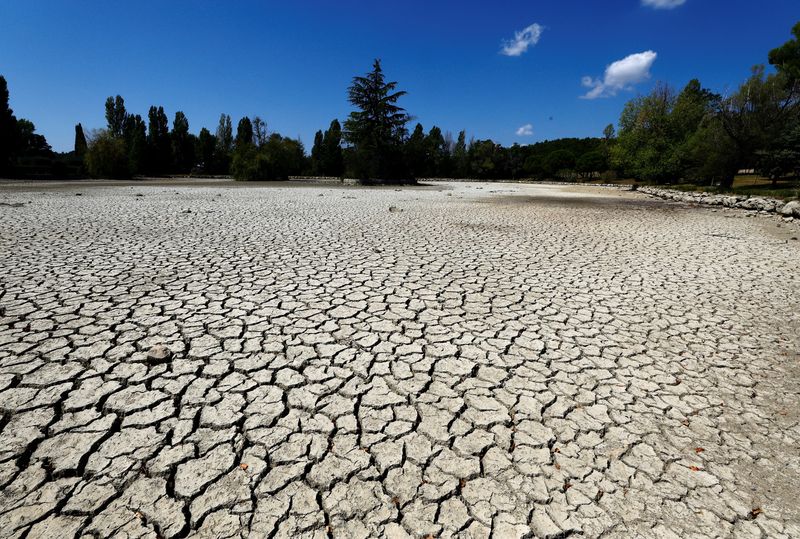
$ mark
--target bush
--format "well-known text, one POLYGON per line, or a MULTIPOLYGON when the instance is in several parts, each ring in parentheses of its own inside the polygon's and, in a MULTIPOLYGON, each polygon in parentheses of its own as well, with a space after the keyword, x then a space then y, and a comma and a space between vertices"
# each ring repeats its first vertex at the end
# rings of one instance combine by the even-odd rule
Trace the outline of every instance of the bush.
POLYGON ((85 159, 87 170, 92 177, 99 178, 130 178, 131 174, 126 146, 124 140, 114 137, 107 131, 103 130, 95 134, 89 144, 85 159))

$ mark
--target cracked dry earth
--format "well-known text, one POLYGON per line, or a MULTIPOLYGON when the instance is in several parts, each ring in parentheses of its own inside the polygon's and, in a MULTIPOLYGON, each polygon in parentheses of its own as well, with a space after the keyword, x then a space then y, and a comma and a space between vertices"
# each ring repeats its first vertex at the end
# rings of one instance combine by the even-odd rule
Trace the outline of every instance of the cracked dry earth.
POLYGON ((263 187, 201 183, 178 185, 28 187, 0 193, 0 537, 226 538, 231 537, 800 537, 800 379, 797 350, 800 247, 780 234, 797 234, 795 224, 658 202, 632 192, 557 186, 438 184, 426 188, 346 189, 325 186, 263 187), (173 355, 154 362, 147 354, 160 343, 173 355))

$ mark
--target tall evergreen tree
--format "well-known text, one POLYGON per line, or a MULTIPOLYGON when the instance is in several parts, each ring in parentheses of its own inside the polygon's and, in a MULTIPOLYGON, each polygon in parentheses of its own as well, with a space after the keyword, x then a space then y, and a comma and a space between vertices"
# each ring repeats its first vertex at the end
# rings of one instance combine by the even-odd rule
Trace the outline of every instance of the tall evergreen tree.
POLYGON ((88 145, 81 123, 78 123, 75 127, 75 131, 74 152, 76 156, 82 158, 85 156, 88 145))
POLYGON ((380 60, 375 59, 372 71, 363 76, 356 76, 348 90, 348 101, 359 110, 351 112, 345 124, 345 140, 353 146, 351 165, 352 173, 361 178, 399 178, 404 176, 402 153, 402 143, 406 133, 405 125, 409 120, 409 116, 403 108, 397 105, 398 100, 405 95, 406 91, 396 91, 397 82, 386 82, 380 60))
POLYGON ((779 71, 785 75, 787 85, 794 86, 800 83, 800 21, 792 29, 793 38, 782 45, 774 49, 769 52, 769 63, 775 66, 779 71))

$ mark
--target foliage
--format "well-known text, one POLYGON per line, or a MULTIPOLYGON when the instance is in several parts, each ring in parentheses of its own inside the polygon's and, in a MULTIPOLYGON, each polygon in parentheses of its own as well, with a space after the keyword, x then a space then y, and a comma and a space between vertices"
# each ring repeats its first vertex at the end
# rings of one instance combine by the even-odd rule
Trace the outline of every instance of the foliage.
POLYGON ((344 162, 343 153, 341 145, 342 141, 342 129, 339 120, 335 119, 331 121, 329 128, 323 134, 319 156, 320 173, 325 176, 341 177, 344 172, 344 162))
POLYGON ((243 150, 247 147, 254 145, 254 134, 252 122, 248 117, 243 117, 239 122, 237 126, 237 131, 234 146, 236 151, 243 150))
POLYGON ((77 157, 83 158, 86 153, 88 146, 86 138, 81 123, 78 123, 75 127, 75 133, 74 152, 77 157))
POLYGON ((90 175, 97 178, 127 178, 131 176, 127 149, 124 141, 120 136, 115 136, 109 129, 96 132, 89 143, 86 158, 86 165, 90 175))
POLYGON ((238 124, 236 140, 231 165, 231 172, 235 179, 242 180, 286 180, 291 175, 299 175, 305 167, 305 152, 301 141, 283 137, 276 133, 266 136, 265 127, 261 134, 255 135, 253 125, 258 129, 265 124, 257 118, 252 121, 245 117, 238 124))
POLYGON ((228 173, 231 156, 233 149, 233 139, 232 124, 230 116, 225 114, 221 114, 218 126, 216 131, 215 170, 221 173, 228 173))
POLYGON ((398 82, 386 82, 380 61, 375 59, 372 71, 363 76, 356 76, 348 90, 348 101, 359 110, 351 112, 344 126, 344 138, 351 146, 348 156, 348 167, 353 176, 364 179, 373 178, 398 179, 406 175, 403 157, 402 144, 406 134, 405 124, 410 120, 405 110, 397 105, 398 100, 407 93, 396 90, 398 82))
POLYGON ((147 172, 151 174, 161 175, 170 172, 171 166, 173 161, 171 140, 168 123, 168 119, 162 107, 150 106, 148 113, 147 146, 147 172))
POLYGON ((173 171, 180 173, 187 173, 191 171, 195 163, 195 137, 189 133, 189 122, 185 115, 182 111, 177 111, 175 115, 171 136, 173 160, 173 171))
POLYGON ((791 30, 794 38, 788 41, 782 45, 770 51, 768 57, 769 63, 775 66, 786 78, 787 84, 792 85, 796 83, 800 80, 800 21, 791 30))
POLYGON ((6 79, 0 75, 0 174, 7 174, 11 171, 12 159, 15 154, 14 149, 16 145, 17 121, 9 104, 9 93, 6 79))
POLYGON ((127 150, 129 163, 129 169, 131 174, 139 174, 146 170, 148 155, 148 146, 145 122, 139 114, 134 115, 129 115, 126 121, 124 138, 127 150))
POLYGON ((214 167, 215 151, 217 143, 216 137, 206 128, 202 128, 198 136, 196 144, 196 154, 199 159, 199 166, 201 171, 207 174, 214 171, 214 167))
POLYGON ((580 156, 575 163, 575 170, 577 172, 585 177, 592 177, 593 174, 598 173, 602 173, 608 169, 608 163, 607 158, 604 152, 597 150, 588 152, 580 156))
POLYGON ((119 138, 123 137, 127 116, 127 112, 124 104, 124 100, 119 94, 115 98, 110 96, 107 99, 105 105, 105 115, 107 122, 108 134, 113 137, 119 138))

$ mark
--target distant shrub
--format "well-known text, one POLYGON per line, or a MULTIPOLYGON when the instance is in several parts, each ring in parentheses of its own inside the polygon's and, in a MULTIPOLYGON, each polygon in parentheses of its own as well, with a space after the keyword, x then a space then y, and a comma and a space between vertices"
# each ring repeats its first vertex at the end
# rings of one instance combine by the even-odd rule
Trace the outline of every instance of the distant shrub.
POLYGON ((85 159, 87 170, 92 177, 101 178, 127 178, 131 177, 128 154, 124 140, 113 136, 105 129, 94 133, 89 144, 85 159))

